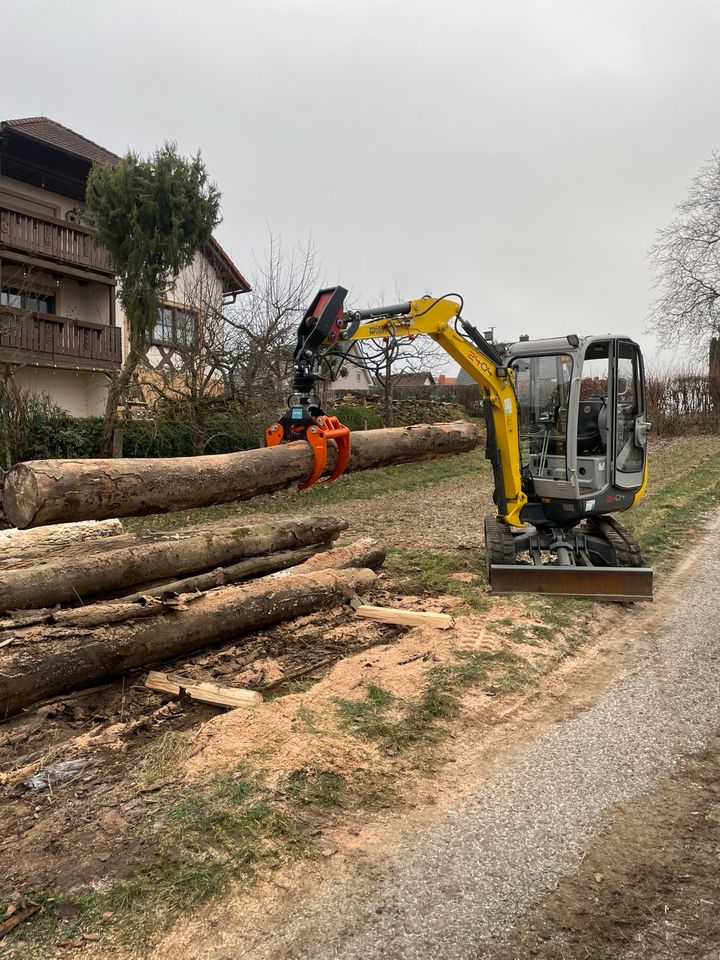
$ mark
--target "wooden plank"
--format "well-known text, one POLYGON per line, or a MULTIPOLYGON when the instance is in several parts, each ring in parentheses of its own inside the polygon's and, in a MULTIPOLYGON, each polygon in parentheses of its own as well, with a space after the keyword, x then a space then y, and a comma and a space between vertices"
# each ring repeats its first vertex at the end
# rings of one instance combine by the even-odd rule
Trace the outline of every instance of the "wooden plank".
POLYGON ((168 675, 155 671, 150 671, 145 682, 145 686, 155 691, 168 693, 174 695, 179 695, 181 689, 180 684, 175 681, 170 679, 168 675))
POLYGON ((441 629, 449 629, 453 624, 453 618, 447 614, 419 611, 410 611, 397 608, 372 606, 373 605, 359 605, 355 610, 357 616, 373 620, 397 625, 418 626, 426 626, 441 629))
POLYGON ((193 699, 217 705, 227 706, 232 708, 254 706, 262 702, 263 698, 261 693, 242 688, 236 688, 209 682, 195 682, 172 675, 150 670, 144 686, 156 691, 168 693, 172 695, 179 695, 182 690, 193 699))
POLYGON ((185 691, 193 699, 209 703, 231 707, 255 706, 262 702, 263 698, 261 693, 241 688, 234 688, 207 682, 203 682, 185 686, 185 691))

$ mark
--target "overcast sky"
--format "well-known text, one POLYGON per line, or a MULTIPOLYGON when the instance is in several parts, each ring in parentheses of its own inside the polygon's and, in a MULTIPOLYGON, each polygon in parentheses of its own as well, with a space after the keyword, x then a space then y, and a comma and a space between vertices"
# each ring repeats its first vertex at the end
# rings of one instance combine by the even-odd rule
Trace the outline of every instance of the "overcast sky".
POLYGON ((5 0, 0 26, 0 117, 47 115, 120 154, 129 146, 143 153, 168 138, 185 152, 200 150, 223 195, 223 222, 216 234, 244 272, 266 245, 268 225, 290 245, 311 235, 322 256, 326 281, 349 286, 357 303, 369 302, 381 290, 409 297, 458 291, 465 297, 465 317, 483 328, 494 326, 502 338, 614 331, 634 334, 652 354, 655 340, 643 334, 652 293, 646 253, 656 229, 667 222, 701 163, 720 143, 720 2, 716 0, 230 0, 65 0, 5 0))

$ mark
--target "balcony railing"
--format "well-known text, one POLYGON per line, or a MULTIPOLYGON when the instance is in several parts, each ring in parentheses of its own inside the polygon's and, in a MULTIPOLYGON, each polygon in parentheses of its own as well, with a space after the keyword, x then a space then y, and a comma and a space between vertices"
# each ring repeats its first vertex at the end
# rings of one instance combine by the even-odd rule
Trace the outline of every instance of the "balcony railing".
POLYGON ((110 265, 107 250, 93 242, 91 231, 84 227, 34 213, 3 205, 0 208, 0 247, 64 264, 70 264, 77 268, 112 275, 113 271, 110 265))
POLYGON ((56 363, 62 366, 75 366, 87 369, 115 370, 122 361, 121 328, 113 326, 87 323, 69 318, 0 306, 0 362, 13 362, 56 363))

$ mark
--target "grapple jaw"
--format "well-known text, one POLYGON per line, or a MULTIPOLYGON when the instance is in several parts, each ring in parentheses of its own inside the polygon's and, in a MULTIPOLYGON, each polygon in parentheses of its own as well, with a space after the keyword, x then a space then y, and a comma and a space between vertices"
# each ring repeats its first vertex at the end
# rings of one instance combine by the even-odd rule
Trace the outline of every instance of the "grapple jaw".
POLYGON ((337 417, 325 415, 318 406, 302 403, 291 407, 281 419, 266 430, 266 442, 268 447, 298 440, 307 440, 313 452, 313 468, 308 478, 298 486, 300 490, 306 489, 318 482, 330 482, 336 479, 345 471, 350 457, 350 429, 341 424, 337 417), (331 474, 325 480, 321 480, 327 461, 327 443, 330 439, 334 440, 337 447, 337 462, 331 474))

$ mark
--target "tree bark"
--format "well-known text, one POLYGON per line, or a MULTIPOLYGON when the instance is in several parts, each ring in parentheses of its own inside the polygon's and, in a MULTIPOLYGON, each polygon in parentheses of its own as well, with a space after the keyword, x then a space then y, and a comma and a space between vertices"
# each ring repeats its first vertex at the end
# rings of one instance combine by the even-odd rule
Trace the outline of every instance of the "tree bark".
MULTIPOLYGON (((169 593, 176 594, 202 592, 253 578, 303 565, 318 553, 327 549, 328 544, 322 543, 304 548, 273 553, 267 555, 250 558, 231 565, 218 567, 210 571, 179 580, 153 584, 132 594, 118 598, 123 602, 137 601, 145 597, 160 597, 169 593)), ((352 566, 374 566, 369 564, 352 564, 352 566)))
POLYGON ((274 578, 291 576, 296 572, 303 573, 317 570, 358 568, 359 567, 377 569, 385 562, 386 550, 379 542, 369 537, 364 537, 344 547, 336 547, 328 551, 316 554, 303 562, 299 570, 284 570, 274 574, 274 578))
POLYGON ((127 587, 209 569, 245 558, 334 540, 348 525, 346 521, 329 518, 285 518, 261 523, 228 526, 215 530, 197 531, 138 540, 134 545, 77 556, 60 557, 40 566, 0 572, 0 610, 35 609, 68 602, 85 601, 93 597, 117 593, 127 587))
POLYGON ((0 561, 4 562, 16 555, 21 555, 30 550, 34 553, 44 550, 54 551, 73 544, 93 542, 123 533, 122 524, 116 518, 107 520, 57 524, 49 528, 25 530, 12 529, 0 531, 0 561))
POLYGON ((4 530, 6 528, 11 526, 5 515, 2 503, 2 495, 6 471, 0 466, 0 530, 4 530))
MULTIPOLYGON (((65 521, 160 513, 248 499, 282 489, 310 475, 314 457, 308 443, 299 441, 274 447, 222 455, 170 459, 80 460, 49 460, 16 464, 8 474, 4 488, 4 506, 9 519, 18 527, 23 528, 65 521)), ((415 461, 469 451, 479 442, 479 430, 473 423, 461 422, 358 432, 353 434, 348 472, 415 461)), ((332 440, 329 445, 326 472, 331 472, 336 462, 337 452, 332 440)))
POLYGON ((720 337, 713 337, 710 342, 709 357, 709 375, 708 379, 713 411, 716 416, 720 416, 720 337))
POLYGON ((246 585, 225 587, 204 595, 186 606, 179 606, 162 616, 116 623, 108 628, 89 629, 84 635, 64 627, 42 627, 42 641, 52 641, 54 633, 59 642, 52 653, 43 657, 34 643, 4 664, 0 680, 0 717, 10 717, 35 702, 96 683, 100 680, 120 676, 128 671, 184 655, 276 624, 291 618, 335 605, 371 589, 376 578, 372 570, 352 570, 299 573, 281 579, 265 578, 246 585))

